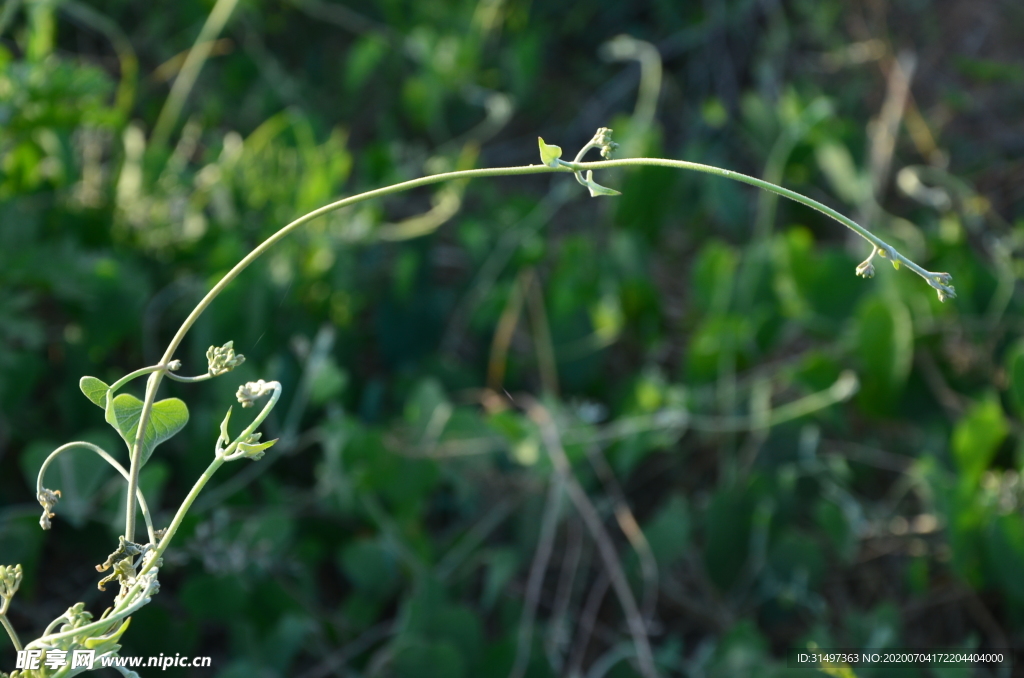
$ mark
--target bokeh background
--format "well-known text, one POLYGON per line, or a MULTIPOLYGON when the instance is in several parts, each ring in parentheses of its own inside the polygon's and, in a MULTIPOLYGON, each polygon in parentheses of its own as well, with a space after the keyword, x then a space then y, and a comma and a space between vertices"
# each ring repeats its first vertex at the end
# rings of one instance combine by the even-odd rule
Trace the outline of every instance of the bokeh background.
MULTIPOLYGON (((76 386, 82 374, 111 380, 156 360, 180 322, 217 278, 280 225, 335 198, 445 169, 538 163, 537 135, 574 155, 600 125, 614 128, 621 156, 656 155, 714 164, 782 183, 854 217, 930 270, 951 272, 959 297, 943 304, 919 277, 879 260, 871 281, 853 275, 867 245, 819 213, 723 179, 661 168, 598 173, 622 197, 592 199, 567 175, 480 179, 361 204, 310 223, 242 275, 200 320, 178 353, 188 374, 204 372, 206 347, 232 340, 247 363, 208 384, 164 386, 190 405, 191 423, 143 468, 142 483, 162 527, 210 459, 219 423, 243 381, 278 378, 286 393, 264 430, 282 441, 263 461, 228 464, 196 504, 166 561, 160 595, 131 621, 123 655, 212 655, 213 668, 169 675, 329 677, 636 676, 643 644, 649 644, 661 676, 785 676, 787 648, 1005 648, 1024 660, 1024 486, 1024 350, 1019 285, 1024 229, 1024 4, 1011 0, 567 0, 553 4, 528 0, 176 0, 6 0, 0 22, 0 563, 23 563, 27 577, 10 615, 25 640, 79 599, 99 614, 113 594, 97 592, 95 566, 113 549, 123 525, 121 480, 88 453, 67 455, 45 483, 64 492, 52 532, 40 531, 33 487, 41 458, 66 440, 90 439, 126 460, 124 447, 76 386), (544 429, 521 408, 533 397, 552 422, 544 429), (551 459, 565 453, 571 473, 557 473, 551 459)), ((858 676, 1011 675, 990 670, 900 668, 858 676)), ((13 669, 14 650, 1 640, 0 668, 13 669)))

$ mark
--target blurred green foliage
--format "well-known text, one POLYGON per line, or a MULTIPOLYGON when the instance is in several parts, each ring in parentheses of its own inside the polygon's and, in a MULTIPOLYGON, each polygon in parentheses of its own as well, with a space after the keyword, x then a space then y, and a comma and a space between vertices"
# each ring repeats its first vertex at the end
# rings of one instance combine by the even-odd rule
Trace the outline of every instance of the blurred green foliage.
POLYGON ((97 612, 109 601, 91 586, 121 527, 124 483, 91 455, 62 457, 48 484, 64 491, 52 534, 39 531, 33 489, 40 460, 59 443, 77 438, 120 449, 76 384, 85 373, 107 381, 157 360, 176 325, 219 277, 282 224, 339 196, 450 168, 537 163, 536 136, 576 149, 601 125, 614 127, 624 155, 660 155, 719 165, 779 182, 847 212, 928 268, 952 272, 959 297, 943 305, 916 276, 884 266, 870 282, 853 276, 864 245, 817 213, 712 177, 645 168, 605 176, 624 196, 591 201, 569 177, 483 180, 344 209, 308 225, 243 274, 196 324, 179 354, 188 373, 203 371, 205 348, 232 340, 248 361, 233 374, 204 385, 168 384, 167 393, 189 402, 190 424, 148 463, 141 480, 160 528, 209 460, 219 423, 237 385, 254 378, 280 379, 286 394, 267 429, 278 450, 254 465, 227 469, 200 500, 167 558, 161 595, 132 620, 123 655, 213 655, 215 676, 506 676, 526 649, 525 676, 637 676, 634 644, 593 534, 567 499, 552 511, 546 496, 555 476, 539 428, 500 394, 537 393, 554 416, 578 481, 622 563, 663 675, 786 676, 785 648, 823 647, 1023 648, 1024 515, 1022 509, 1024 373, 1018 255, 1024 243, 1020 110, 1024 95, 1023 10, 1011 2, 710 1, 701 3, 454 1, 245 0, 216 37, 167 144, 150 134, 215 2, 7 0, 0 19, 0 563, 23 563, 26 580, 10 614, 25 638, 81 597, 97 612), (549 520, 555 520, 536 599, 526 592, 549 520), (845 369, 858 375, 858 394, 839 389, 845 369))

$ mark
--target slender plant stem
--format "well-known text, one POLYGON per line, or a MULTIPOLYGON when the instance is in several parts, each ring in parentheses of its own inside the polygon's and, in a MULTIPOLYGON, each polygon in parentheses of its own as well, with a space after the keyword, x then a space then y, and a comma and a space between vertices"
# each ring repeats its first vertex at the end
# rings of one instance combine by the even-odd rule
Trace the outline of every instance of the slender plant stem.
POLYGON ((557 426, 547 409, 531 398, 519 396, 525 402, 527 415, 539 426, 543 441, 556 472, 565 478, 567 493, 598 546, 598 551, 626 617, 637 655, 640 672, 645 678, 658 678, 659 673, 656 667, 645 624, 613 544, 596 509, 572 471, 572 466, 565 452, 557 426))
POLYGON ((111 393, 115 392, 131 381, 141 376, 159 371, 165 371, 168 369, 166 364, 159 364, 138 369, 127 375, 121 378, 109 387, 111 393))
POLYGON ((149 372, 143 407, 135 440, 130 450, 130 465, 126 503, 125 532, 125 541, 134 542, 135 522, 135 505, 136 495, 139 491, 138 482, 141 465, 141 453, 144 436, 161 377, 168 372, 167 366, 170 360, 161 360, 157 366, 143 368, 124 377, 112 386, 111 391, 115 390, 131 379, 149 372))
MULTIPOLYGON (((232 461, 246 457, 244 450, 238 450, 239 446, 249 438, 262 423, 272 410, 281 396, 282 390, 279 381, 268 382, 267 387, 273 389, 271 396, 257 417, 224 449, 220 449, 221 442, 228 443, 223 437, 218 441, 216 456, 226 461, 232 461)), ((227 427, 226 422, 224 426, 225 433, 227 427)), ((229 420, 226 417, 225 422, 229 420)))
POLYGON ((579 678, 582 674, 582 666, 590 639, 592 637, 597 617, 611 581, 610 577, 606 570, 602 569, 596 580, 591 586, 581 611, 580 620, 577 626, 577 631, 569 659, 569 668, 562 674, 570 678, 579 678))
POLYGON ((141 461, 142 443, 156 394, 163 371, 155 371, 149 376, 136 438, 130 450, 130 463, 126 504, 125 529, 125 542, 134 542, 135 520, 135 499, 138 488, 138 481, 141 468, 141 461))
POLYGON ((29 643, 29 647, 40 642, 44 647, 61 640, 77 637, 97 637, 92 633, 103 628, 102 636, 113 632, 112 627, 125 618, 129 616, 142 606, 142 602, 133 600, 135 596, 143 586, 143 582, 138 582, 132 586, 121 600, 108 615, 94 622, 75 628, 57 633, 45 634, 36 640, 29 643))
POLYGON ((166 144, 184 106, 186 100, 199 74, 213 47, 214 42, 224 27, 236 7, 238 0, 217 0, 176 78, 155 125, 152 137, 152 146, 162 147, 166 144))
POLYGON ((7 618, 6 614, 0 614, 0 622, 6 630, 15 648, 19 652, 23 650, 23 647, 15 630, 7 618))
POLYGON ((167 371, 166 376, 172 380, 184 383, 195 383, 205 381, 210 379, 214 376, 208 372, 204 374, 190 377, 180 376, 167 371))
POLYGON ((541 596, 543 584, 557 534, 558 521, 567 477, 559 468, 551 482, 544 510, 538 545, 532 561, 528 580, 524 607, 520 618, 517 635, 517 647, 514 664, 509 674, 509 678, 522 678, 527 670, 533 643, 533 633, 537 610, 541 596))
MULTIPOLYGON (((574 170, 548 167, 543 164, 519 167, 493 168, 459 171, 427 176, 345 198, 317 209, 302 216, 275 232, 240 261, 212 288, 187 317, 170 342, 159 364, 165 364, 169 362, 186 334, 198 318, 221 292, 243 271, 276 243, 301 226, 319 217, 348 206, 367 200, 450 180, 479 177, 569 172, 574 170)), ((165 372, 157 371, 150 374, 135 441, 132 447, 128 497, 126 510, 125 537, 128 542, 133 540, 135 523, 134 510, 134 492, 137 488, 143 436, 149 420, 158 387, 165 372)))
MULTIPOLYGON (((783 196, 821 212, 853 230, 890 256, 891 246, 846 216, 812 199, 780 186, 743 174, 707 165, 685 161, 654 158, 637 158, 591 162, 566 163, 558 167, 537 165, 467 170, 431 175, 351 196, 326 205, 298 218, 276 232, 255 248, 224 276, 199 303, 183 323, 173 338, 161 362, 168 362, 189 329, 210 304, 238 275, 276 243, 301 226, 319 217, 360 202, 406 191, 419 187, 452 180, 482 177, 512 176, 560 172, 564 173, 595 169, 635 166, 657 166, 698 171, 742 182, 783 196)), ((926 271, 901 255, 896 258, 927 280, 932 280, 935 274, 926 271)))
POLYGON ((680 160, 649 158, 636 158, 572 164, 579 169, 596 169, 635 166, 658 166, 697 171, 739 181, 782 196, 823 213, 854 231, 874 246, 881 253, 892 260, 904 264, 938 290, 936 283, 946 282, 944 274, 938 274, 926 270, 896 251, 893 247, 859 224, 837 211, 819 202, 791 190, 763 180, 740 173, 712 166, 680 160))
POLYGON ((167 548, 191 506, 206 484, 225 461, 222 456, 215 456, 215 458, 199 478, 182 503, 155 550, 155 554, 150 557, 139 573, 140 576, 150 570, 158 561, 167 548))
MULTIPOLYGON (((474 178, 574 172, 621 167, 656 166, 702 172, 745 183, 777 194, 821 212, 853 230, 874 246, 872 251, 882 253, 892 261, 902 263, 919 275, 942 294, 954 296, 948 274, 929 272, 900 254, 891 246, 849 218, 817 201, 775 184, 730 170, 688 161, 654 158, 634 158, 591 162, 567 162, 559 160, 557 166, 537 165, 462 170, 426 176, 344 198, 307 213, 281 228, 255 248, 214 285, 184 321, 172 339, 160 361, 161 366, 168 363, 191 327, 217 296, 242 272, 276 243, 306 223, 342 208, 375 198, 382 197, 441 182, 474 178)), ((142 443, 158 387, 166 371, 161 369, 150 374, 136 437, 132 447, 126 515, 125 539, 132 542, 135 524, 134 502, 138 484, 142 443)))
POLYGON ((76 0, 65 0, 59 4, 59 8, 80 22, 104 34, 111 42, 120 64, 120 81, 115 98, 115 107, 127 118, 131 113, 138 77, 138 59, 130 41, 118 25, 108 17, 83 2, 76 0))

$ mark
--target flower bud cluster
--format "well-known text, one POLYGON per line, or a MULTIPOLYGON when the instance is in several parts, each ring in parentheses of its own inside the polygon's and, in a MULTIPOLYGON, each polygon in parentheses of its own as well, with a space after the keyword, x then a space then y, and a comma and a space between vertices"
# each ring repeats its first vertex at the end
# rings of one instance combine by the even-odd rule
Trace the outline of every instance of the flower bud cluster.
POLYGON ((871 278, 875 275, 875 269, 870 258, 857 266, 856 271, 857 275, 866 279, 871 278))
POLYGON ((593 139, 592 143, 599 148, 601 156, 606 159, 610 159, 612 153, 620 146, 616 142, 612 141, 612 134, 613 130, 611 128, 601 127, 597 131, 593 139))
POLYGON ((243 407, 251 407, 256 399, 264 395, 273 391, 275 382, 266 382, 261 379, 255 382, 249 382, 239 387, 236 394, 236 397, 243 407))
POLYGON ((208 369, 210 376, 218 376, 228 372, 244 363, 245 359, 244 355, 240 354, 236 354, 233 348, 233 341, 229 341, 220 347, 210 346, 207 352, 208 369))
POLYGON ((0 566, 0 600, 0 608, 5 607, 5 605, 15 594, 19 589, 23 576, 22 566, 19 564, 16 565, 0 566))
POLYGON ((55 515, 53 509, 59 500, 61 496, 60 490, 51 490, 44 488, 37 494, 37 499, 44 510, 39 522, 42 529, 47 530, 51 529, 51 520, 55 515))

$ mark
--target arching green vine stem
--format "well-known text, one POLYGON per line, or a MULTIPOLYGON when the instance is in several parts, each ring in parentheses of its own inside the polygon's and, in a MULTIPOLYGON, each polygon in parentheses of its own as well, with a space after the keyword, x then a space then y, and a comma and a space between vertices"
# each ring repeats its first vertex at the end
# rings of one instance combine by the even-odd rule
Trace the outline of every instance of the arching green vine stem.
MULTIPOLYGON (((307 213, 281 228, 255 248, 214 285, 183 322, 173 337, 160 361, 160 365, 168 365, 192 325, 226 287, 241 273, 279 241, 305 224, 337 210, 369 200, 443 182, 476 178, 527 175, 550 173, 574 173, 579 182, 588 187, 592 196, 618 194, 593 181, 593 171, 623 167, 653 166, 695 171, 741 182, 782 196, 821 212, 854 231, 872 245, 871 253, 863 263, 857 267, 856 273, 867 278, 874 274, 872 260, 875 255, 889 259, 897 270, 901 264, 919 275, 938 292, 940 300, 956 297, 949 273, 928 271, 898 252, 895 248, 851 219, 831 208, 802 194, 754 177, 721 168, 689 161, 655 158, 608 159, 595 162, 580 162, 583 155, 591 149, 600 149, 602 156, 607 158, 615 147, 608 128, 601 128, 582 150, 573 162, 561 160, 561 148, 539 141, 542 164, 535 165, 465 170, 426 176, 344 198, 307 213)), ((150 373, 136 438, 132 449, 126 512, 125 539, 132 542, 135 529, 135 503, 143 438, 161 380, 168 371, 159 369, 150 373)))

